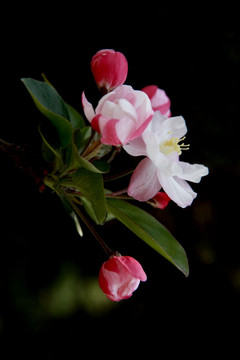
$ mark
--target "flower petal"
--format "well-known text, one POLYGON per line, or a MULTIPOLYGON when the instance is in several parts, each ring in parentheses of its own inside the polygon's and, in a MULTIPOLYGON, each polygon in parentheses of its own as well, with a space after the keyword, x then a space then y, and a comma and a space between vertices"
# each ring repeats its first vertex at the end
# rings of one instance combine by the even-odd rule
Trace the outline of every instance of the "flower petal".
POLYGON ((107 121, 105 125, 101 131, 102 134, 101 141, 103 144, 112 145, 116 146, 121 144, 117 135, 116 128, 116 124, 117 124, 119 120, 115 119, 110 119, 112 120, 107 121))
POLYGON ((166 119, 167 118, 158 111, 156 111, 153 116, 152 119, 151 124, 150 122, 149 127, 148 129, 157 134, 162 129, 162 125, 166 119))
POLYGON ((84 92, 82 92, 82 102, 84 113, 87 119, 91 122, 93 118, 95 115, 95 114, 92 104, 87 100, 84 92))
POLYGON ((180 139, 181 138, 187 133, 187 129, 185 121, 183 117, 181 116, 176 116, 178 117, 173 117, 167 118, 163 121, 162 122, 161 128, 159 130, 157 134, 159 143, 161 143, 166 140, 175 137, 180 139))
POLYGON ((172 177, 170 176, 166 176, 158 172, 158 178, 164 190, 171 199, 181 207, 184 208, 187 206, 191 205, 192 202, 197 195, 186 181, 176 176, 172 177))
POLYGON ((140 283, 140 280, 133 277, 130 274, 126 277, 125 282, 125 283, 118 289, 117 294, 119 298, 116 300, 114 301, 119 301, 123 299, 127 299, 132 296, 132 294, 138 287, 140 283))
POLYGON ((116 258, 127 270, 133 277, 142 281, 146 281, 147 279, 147 277, 141 265, 138 261, 133 258, 129 256, 120 256, 116 258))
POLYGON ((129 154, 133 156, 147 156, 146 147, 146 145, 144 141, 143 140, 142 136, 139 136, 139 137, 133 140, 128 144, 123 147, 125 151, 129 154))
POLYGON ((135 126, 134 121, 126 116, 125 116, 121 118, 121 119, 116 125, 116 132, 119 139, 119 143, 123 144, 123 145, 127 143, 129 140, 129 136, 131 136, 131 133, 135 132, 135 126))
POLYGON ((179 177, 179 178, 187 180, 195 183, 199 183, 201 179, 202 176, 204 176, 208 175, 209 171, 207 167, 203 165, 199 164, 193 164, 193 165, 186 162, 181 162, 181 160, 178 164, 182 169, 183 172, 177 176, 179 177))
POLYGON ((131 103, 125 99, 123 98, 122 98, 117 101, 113 114, 113 117, 117 119, 121 119, 122 117, 127 116, 129 117, 136 122, 137 118, 137 114, 135 109, 131 103))
POLYGON ((128 195, 140 201, 147 201, 153 197, 157 194, 161 187, 156 172, 156 167, 152 161, 148 158, 144 158, 138 165, 134 171, 132 176, 130 182, 128 189, 128 195))

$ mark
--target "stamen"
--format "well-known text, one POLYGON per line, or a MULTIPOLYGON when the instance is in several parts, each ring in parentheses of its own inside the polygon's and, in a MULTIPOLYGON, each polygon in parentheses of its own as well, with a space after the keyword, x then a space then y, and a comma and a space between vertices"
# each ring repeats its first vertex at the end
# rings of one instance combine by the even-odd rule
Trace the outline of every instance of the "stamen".
POLYGON ((175 151, 176 152, 180 155, 181 155, 182 151, 185 150, 189 150, 190 144, 183 144, 185 143, 180 144, 178 144, 186 138, 185 136, 181 138, 180 139, 176 137, 172 137, 171 139, 167 140, 160 145, 159 147, 161 152, 167 155, 175 151))
MULTIPOLYGON (((190 146, 190 144, 186 144, 182 143, 183 144, 178 144, 178 145, 180 149, 179 155, 181 155, 182 151, 185 150, 189 150, 190 146)), ((185 136, 181 138, 180 137, 179 142, 183 141, 186 137, 187 136, 185 136)))

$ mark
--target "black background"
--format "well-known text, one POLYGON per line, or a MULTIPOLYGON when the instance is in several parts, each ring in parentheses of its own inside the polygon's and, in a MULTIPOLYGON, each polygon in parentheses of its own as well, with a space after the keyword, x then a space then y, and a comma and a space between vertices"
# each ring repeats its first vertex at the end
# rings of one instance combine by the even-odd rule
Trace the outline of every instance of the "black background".
MULTIPOLYGON (((138 89, 153 83, 166 91, 172 102, 171 114, 184 116, 188 129, 187 139, 192 148, 181 157, 186 161, 202 163, 209 167, 210 174, 192 188, 199 193, 190 208, 182 209, 171 203, 165 211, 150 210, 176 237, 186 250, 190 266, 190 274, 187 279, 169 263, 116 222, 110 223, 99 231, 110 246, 139 260, 148 275, 148 281, 141 284, 131 299, 112 306, 105 312, 90 313, 79 304, 67 314, 63 312, 55 316, 46 311, 42 303, 42 294, 53 287, 63 269, 72 269, 83 279, 96 278, 105 255, 88 232, 83 239, 78 238, 73 225, 56 197, 48 191, 40 193, 34 179, 19 170, 5 154, 1 152, 1 200, 0 283, 0 333, 2 344, 10 344, 9 355, 14 351, 36 359, 56 358, 60 354, 82 357, 87 349, 89 355, 96 351, 107 356, 139 354, 148 350, 149 357, 179 354, 194 357, 198 354, 213 356, 226 350, 228 354, 236 348, 239 339, 240 243, 238 229, 239 215, 239 118, 238 105, 239 99, 240 35, 236 9, 228 7, 209 9, 196 4, 194 8, 175 6, 167 8, 158 1, 158 5, 147 3, 133 10, 120 3, 114 9, 108 6, 60 6, 53 9, 46 5, 21 8, 5 9, 6 22, 2 32, 1 105, 1 138, 20 145, 28 144, 28 149, 39 149, 40 143, 37 127, 41 117, 20 80, 21 76, 40 79, 43 71, 64 99, 81 112, 81 92, 85 90, 89 99, 96 101, 98 94, 90 69, 91 58, 99 49, 110 48, 123 52, 128 59, 129 71, 126 83, 138 89)), ((41 164, 36 154, 34 166, 41 169, 41 164)))

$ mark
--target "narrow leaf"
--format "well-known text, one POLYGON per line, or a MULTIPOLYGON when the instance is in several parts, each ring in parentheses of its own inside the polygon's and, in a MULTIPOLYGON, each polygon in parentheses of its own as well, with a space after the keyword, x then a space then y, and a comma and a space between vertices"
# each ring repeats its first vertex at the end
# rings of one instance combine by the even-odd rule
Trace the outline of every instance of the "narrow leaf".
POLYGON ((62 196, 60 196, 60 199, 64 207, 67 212, 71 217, 73 220, 76 227, 76 229, 78 233, 81 237, 83 236, 83 232, 77 216, 76 214, 71 207, 66 199, 62 196))
POLYGON ((90 202, 96 218, 98 224, 104 223, 107 213, 107 209, 105 196, 103 184, 103 179, 101 174, 91 172, 83 168, 81 168, 74 173, 73 179, 73 183, 72 185, 78 189, 82 195, 84 197, 90 202))
POLYGON ((121 200, 108 198, 107 201, 108 210, 121 222, 140 238, 174 265, 188 277, 189 271, 188 262, 186 254, 182 247, 167 229, 152 216, 141 209, 133 205, 121 200))

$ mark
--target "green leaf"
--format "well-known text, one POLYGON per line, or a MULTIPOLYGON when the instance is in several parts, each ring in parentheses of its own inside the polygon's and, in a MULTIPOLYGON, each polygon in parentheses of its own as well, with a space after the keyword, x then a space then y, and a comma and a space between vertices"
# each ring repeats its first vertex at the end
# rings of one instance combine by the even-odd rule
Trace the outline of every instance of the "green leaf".
MULTIPOLYGON (((85 123, 83 118, 75 108, 74 108, 70 105, 65 102, 65 104, 68 110, 69 115, 69 119, 72 124, 72 125, 74 129, 79 128, 81 128, 85 126, 85 123)), ((45 83, 47 83, 55 89, 51 82, 48 79, 44 73, 41 74, 45 83)))
POLYGON ((74 129, 81 128, 83 128, 85 125, 84 119, 83 118, 77 110, 70 105, 66 103, 65 103, 67 107, 69 113, 70 119, 70 121, 74 129))
POLYGON ((86 147, 88 143, 92 133, 92 128, 89 126, 87 126, 80 129, 75 130, 74 137, 74 141, 79 153, 80 155, 86 147))
POLYGON ((60 199, 65 209, 69 215, 70 215, 74 222, 76 229, 78 233, 81 237, 83 236, 83 232, 77 216, 68 202, 63 196, 60 196, 60 199))
POLYGON ((81 197, 81 201, 84 208, 87 213, 92 220, 96 223, 98 223, 98 219, 96 217, 95 213, 93 209, 92 203, 85 198, 86 197, 81 197))
POLYGON ((52 124, 56 129, 59 135, 61 146, 66 147, 71 141, 73 131, 73 127, 70 121, 71 118, 69 113, 68 108, 63 100, 57 92, 49 83, 36 80, 29 78, 23 78, 22 81, 26 87, 30 94, 35 104, 39 110, 41 112, 49 119, 52 124))
POLYGON ((101 174, 95 173, 89 171, 83 168, 81 168, 75 172, 73 176, 73 183, 72 185, 76 187, 81 193, 83 197, 84 197, 91 203, 94 214, 96 218, 98 224, 103 223, 106 217, 107 213, 106 199, 105 196, 103 184, 103 179, 101 174))
POLYGON ((121 222, 140 238, 174 265, 188 277, 189 271, 188 262, 186 254, 183 248, 165 227, 152 216, 141 209, 133 205, 121 200, 107 198, 107 204, 109 212, 111 213, 121 222))
POLYGON ((58 168, 58 169, 63 167, 64 166, 61 155, 60 155, 56 149, 55 150, 46 139, 42 133, 39 126, 38 130, 43 141, 43 146, 42 148, 43 152, 43 156, 45 160, 49 162, 53 162, 55 161, 58 168))

